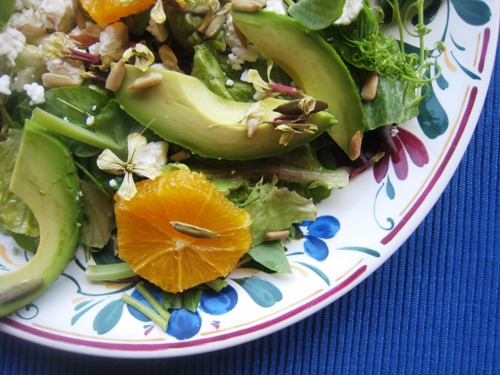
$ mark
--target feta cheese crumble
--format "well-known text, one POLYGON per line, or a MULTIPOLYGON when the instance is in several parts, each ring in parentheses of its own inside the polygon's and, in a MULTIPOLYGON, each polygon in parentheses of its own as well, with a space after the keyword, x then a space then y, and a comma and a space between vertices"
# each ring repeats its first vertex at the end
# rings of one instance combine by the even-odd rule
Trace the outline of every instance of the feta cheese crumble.
POLYGON ((228 62, 233 70, 241 70, 243 66, 240 66, 246 62, 255 62, 258 57, 258 50, 253 46, 249 44, 246 49, 242 44, 236 32, 233 24, 232 17, 228 14, 224 28, 226 32, 225 40, 227 44, 230 48, 231 52, 228 57, 228 62))
POLYGON ((10 85, 10 76, 5 74, 0 77, 0 94, 9 95, 11 94, 10 85))
POLYGON ((45 101, 44 91, 45 91, 43 86, 38 84, 34 82, 34 83, 24 85, 23 88, 27 93, 27 94, 30 98, 31 99, 29 105, 35 105, 44 103, 45 101))
POLYGON ((14 28, 10 27, 6 27, 0 34, 0 71, 7 70, 15 66, 15 61, 19 53, 23 51, 26 38, 22 32, 14 28))
POLYGON ((334 24, 339 25, 347 25, 353 22, 357 18, 363 7, 363 0, 347 0, 343 8, 343 12, 340 18, 335 21, 334 24))

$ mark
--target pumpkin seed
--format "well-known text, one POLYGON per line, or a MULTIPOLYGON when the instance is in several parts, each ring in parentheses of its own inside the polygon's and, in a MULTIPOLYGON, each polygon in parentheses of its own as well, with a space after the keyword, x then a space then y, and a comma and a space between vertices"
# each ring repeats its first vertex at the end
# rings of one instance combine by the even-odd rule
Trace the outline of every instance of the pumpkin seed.
POLYGON ((211 239, 215 238, 220 237, 220 235, 207 229, 193 225, 181 222, 175 221, 170 222, 174 229, 181 233, 189 236, 194 238, 203 239, 211 239))
POLYGON ((0 292, 0 305, 6 304, 20 299, 33 293, 37 290, 42 286, 44 281, 42 277, 36 276, 38 277, 31 277, 11 286, 8 288, 0 292))

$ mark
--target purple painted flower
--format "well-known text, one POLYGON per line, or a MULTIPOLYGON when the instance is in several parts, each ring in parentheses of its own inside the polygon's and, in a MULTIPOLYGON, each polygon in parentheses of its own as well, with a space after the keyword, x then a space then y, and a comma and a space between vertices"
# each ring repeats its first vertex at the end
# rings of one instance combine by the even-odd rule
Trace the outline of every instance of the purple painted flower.
POLYGON ((418 167, 422 167, 429 162, 429 155, 422 141, 412 133, 401 127, 397 127, 397 132, 392 138, 396 150, 392 153, 386 152, 384 156, 375 164, 373 169, 375 180, 379 183, 384 179, 388 172, 391 161, 393 166, 396 177, 400 180, 405 180, 408 176, 408 172, 409 166, 407 156, 408 155, 412 163, 418 167))
POLYGON ((329 239, 334 237, 340 229, 340 223, 337 218, 327 215, 323 216, 319 216, 315 221, 305 221, 300 226, 307 228, 307 234, 304 235, 305 240, 304 245, 304 250, 306 254, 319 261, 325 260, 329 254, 328 246, 323 239, 329 239))

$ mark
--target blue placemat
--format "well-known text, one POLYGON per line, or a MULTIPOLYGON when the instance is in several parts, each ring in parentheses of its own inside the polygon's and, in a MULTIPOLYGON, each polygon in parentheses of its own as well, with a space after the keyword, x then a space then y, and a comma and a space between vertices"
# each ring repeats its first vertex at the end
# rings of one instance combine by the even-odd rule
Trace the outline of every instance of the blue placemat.
POLYGON ((93 357, 50 349, 0 333, 0 374, 144 374, 148 373, 195 374, 481 374, 500 374, 500 152, 500 121, 498 104, 500 100, 500 69, 496 69, 479 123, 470 145, 454 177, 429 215, 397 253, 370 277, 346 296, 312 316, 288 328, 261 339, 226 350, 183 358, 156 360, 122 360, 93 357))

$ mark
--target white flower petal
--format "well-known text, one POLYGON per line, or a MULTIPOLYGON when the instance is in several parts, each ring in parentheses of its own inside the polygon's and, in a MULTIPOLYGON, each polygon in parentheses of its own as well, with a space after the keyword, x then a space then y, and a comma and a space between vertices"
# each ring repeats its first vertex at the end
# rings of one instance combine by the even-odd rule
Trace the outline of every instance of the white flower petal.
POLYGON ((128 136, 127 140, 128 150, 128 156, 127 163, 134 163, 134 159, 141 149, 147 145, 147 139, 142 135, 138 133, 133 133, 128 136))
POLYGON ((153 19, 155 23, 159 24, 163 24, 166 20, 166 15, 164 11, 163 4, 162 0, 157 0, 157 1, 154 7, 152 8, 151 13, 151 18, 153 19))
POLYGON ((257 92, 264 92, 265 90, 269 90, 270 88, 269 84, 264 81, 256 69, 251 69, 249 70, 248 71, 248 80, 252 83, 254 87, 257 92))
POLYGON ((124 199, 128 201, 134 197, 137 191, 136 187, 134 182, 132 173, 126 173, 121 186, 120 187, 117 193, 119 195, 124 199))
POLYGON ((153 180, 157 177, 162 174, 161 169, 154 165, 150 165, 148 166, 137 166, 139 167, 134 166, 133 171, 133 172, 142 177, 145 177, 153 180))
POLYGON ((125 174, 125 169, 126 163, 124 162, 110 150, 106 149, 101 153, 97 159, 97 165, 100 169, 112 174, 121 175, 125 174))

